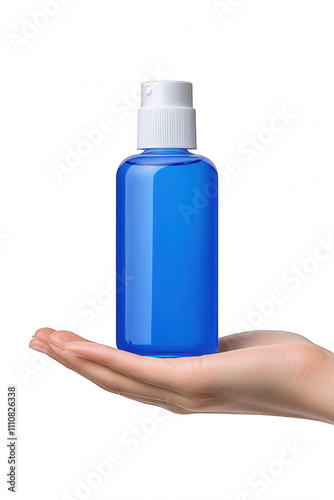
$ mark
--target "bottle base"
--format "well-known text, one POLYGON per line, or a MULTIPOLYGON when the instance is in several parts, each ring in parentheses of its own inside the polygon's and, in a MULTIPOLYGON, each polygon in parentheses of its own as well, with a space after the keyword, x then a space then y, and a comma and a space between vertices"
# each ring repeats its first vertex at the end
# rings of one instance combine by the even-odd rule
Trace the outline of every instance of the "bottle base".
POLYGON ((153 348, 153 346, 137 346, 130 343, 121 345, 117 344, 118 349, 138 355, 145 356, 160 358, 170 358, 189 357, 193 357, 213 354, 217 353, 218 347, 218 343, 214 346, 211 347, 207 346, 202 346, 202 348, 195 349, 191 350, 180 350, 173 352, 165 349, 161 349, 153 348))

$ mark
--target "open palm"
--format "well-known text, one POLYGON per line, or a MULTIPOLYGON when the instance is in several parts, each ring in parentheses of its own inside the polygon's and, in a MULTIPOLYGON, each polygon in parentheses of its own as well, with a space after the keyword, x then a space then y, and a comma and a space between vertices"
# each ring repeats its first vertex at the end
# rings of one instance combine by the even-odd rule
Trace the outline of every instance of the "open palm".
POLYGON ((211 413, 237 413, 279 415, 315 419, 334 424, 334 354, 314 344, 304 337, 293 333, 278 331, 257 331, 240 333, 220 338, 218 353, 196 357, 172 358, 157 358, 140 356, 89 341, 71 332, 42 328, 36 332, 30 343, 30 348, 43 352, 66 367, 85 377, 106 390, 145 403, 160 406, 179 414, 202 412, 211 413))

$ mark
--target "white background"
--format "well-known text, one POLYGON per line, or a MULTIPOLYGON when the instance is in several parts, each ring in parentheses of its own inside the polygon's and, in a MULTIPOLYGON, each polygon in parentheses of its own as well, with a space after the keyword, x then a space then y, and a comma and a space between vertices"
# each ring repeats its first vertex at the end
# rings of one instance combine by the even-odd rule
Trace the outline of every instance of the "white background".
POLYGON ((107 297, 104 291, 113 280, 115 263, 115 171, 123 158, 136 152, 136 114, 139 84, 144 80, 157 78, 193 81, 198 124, 198 151, 215 161, 220 174, 220 336, 240 330, 240 320, 258 322, 250 328, 292 330, 333 351, 333 300, 334 254, 319 263, 311 259, 319 238, 333 237, 334 189, 333 150, 334 115, 333 2, 329 0, 226 0, 227 15, 220 15, 212 0, 68 1, 52 19, 39 16, 40 2, 33 0, 2 2, 0 15, 1 23, 1 153, 0 220, 2 379, 1 404, 1 489, 6 493, 6 384, 18 384, 18 499, 44 500, 84 498, 84 493, 74 493, 79 480, 93 482, 94 464, 104 462, 115 449, 122 453, 124 462, 85 495, 95 500, 117 499, 300 500, 333 499, 334 436, 330 424, 276 417, 219 415, 178 416, 166 413, 166 421, 154 424, 153 408, 108 393, 27 347, 35 330, 46 325, 58 329, 70 328, 95 341, 115 346, 115 293, 90 322, 78 313, 89 297, 107 297), (93 130, 107 117, 115 126, 75 168, 58 179, 53 162, 65 163, 66 152, 85 138, 82 130, 93 130), (263 132, 276 111, 285 109, 294 116, 280 133, 263 132), (258 135, 271 141, 251 159, 239 149, 249 137, 258 135), (283 304, 267 307, 267 317, 259 316, 255 301, 266 301, 277 287, 285 297, 283 304), (289 466, 277 464, 283 449, 294 441, 301 450, 289 466), (21 34, 27 18, 44 24, 15 46, 13 38, 21 34), (124 433, 131 433, 133 425, 145 429, 136 449, 124 442, 124 433), (285 279, 298 264, 307 268, 295 291, 285 279), (263 468, 270 472, 261 490, 247 482, 263 468), (229 178, 226 173, 230 161, 238 162, 238 173, 229 178))

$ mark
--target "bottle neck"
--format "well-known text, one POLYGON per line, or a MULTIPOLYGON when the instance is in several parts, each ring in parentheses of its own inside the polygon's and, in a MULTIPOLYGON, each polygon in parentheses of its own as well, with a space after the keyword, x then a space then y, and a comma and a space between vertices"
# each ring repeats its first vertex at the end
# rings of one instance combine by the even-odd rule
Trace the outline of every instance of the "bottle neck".
POLYGON ((149 155, 160 155, 158 156, 165 155, 169 156, 178 155, 187 155, 191 154, 188 149, 184 148, 146 148, 142 153, 142 154, 149 155))

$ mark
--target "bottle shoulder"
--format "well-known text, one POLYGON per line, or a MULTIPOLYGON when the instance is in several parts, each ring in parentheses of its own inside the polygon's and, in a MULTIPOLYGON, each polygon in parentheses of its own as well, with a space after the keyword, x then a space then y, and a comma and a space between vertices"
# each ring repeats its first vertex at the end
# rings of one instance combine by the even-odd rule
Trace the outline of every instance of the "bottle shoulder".
POLYGON ((152 154, 151 152, 146 154, 144 152, 135 154, 128 157, 123 160, 118 167, 118 171, 123 171, 133 167, 138 167, 153 166, 163 168, 169 166, 187 165, 198 164, 200 163, 216 170, 214 163, 208 158, 202 155, 189 152, 190 151, 175 151, 171 150, 170 152, 164 152, 163 154, 158 152, 152 154))

